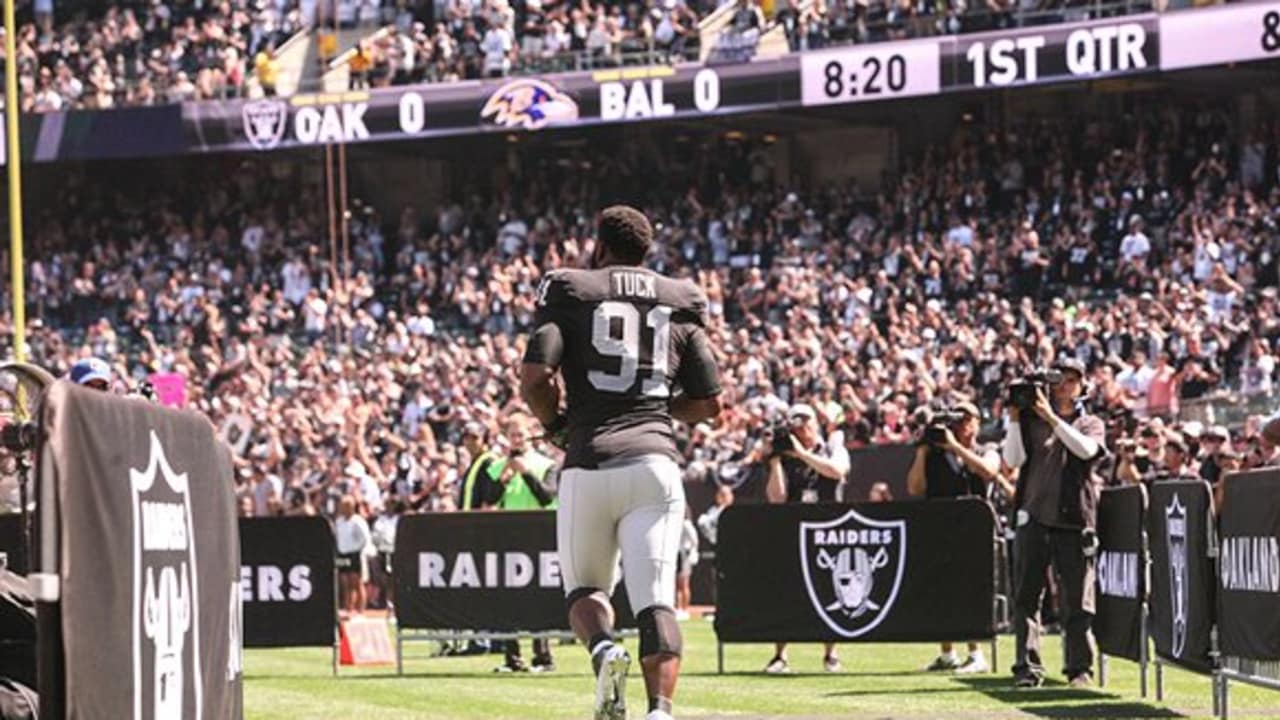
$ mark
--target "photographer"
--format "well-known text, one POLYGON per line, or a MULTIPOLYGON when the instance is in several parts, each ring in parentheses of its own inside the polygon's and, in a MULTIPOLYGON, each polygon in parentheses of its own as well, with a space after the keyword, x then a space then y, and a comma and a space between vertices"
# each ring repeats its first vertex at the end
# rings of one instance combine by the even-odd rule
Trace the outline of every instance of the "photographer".
MULTIPOLYGON (((776 428, 766 436, 769 469, 766 486, 766 497, 771 504, 833 502, 839 499, 839 489, 849 470, 850 463, 847 450, 842 447, 831 447, 821 438, 814 409, 808 404, 796 404, 789 410, 786 428, 776 428)), ((790 672, 785 643, 777 643, 775 655, 765 667, 765 673, 776 674, 790 672)), ((838 672, 842 666, 835 652, 834 643, 825 643, 824 668, 827 672, 838 672)))
MULTIPOLYGON (((980 425, 980 412, 971 403, 960 403, 948 411, 936 414, 925 429, 923 439, 918 445, 907 479, 909 494, 931 498, 953 498, 967 496, 985 497, 989 484, 998 479, 999 461, 994 454, 981 452, 975 445, 980 425)), ((988 672, 989 667, 978 644, 974 641, 968 644, 969 655, 961 664, 951 642, 941 643, 941 654, 925 669, 929 671, 955 671, 960 674, 988 672)))
POLYGON ((1123 486, 1139 484, 1145 482, 1146 472, 1141 468, 1140 460, 1146 460, 1145 456, 1139 457, 1137 443, 1132 438, 1122 438, 1117 442, 1115 458, 1111 470, 1110 486, 1123 486))
POLYGON ((1010 388, 1009 424, 1003 447, 1003 458, 1008 465, 1019 470, 1014 502, 1016 512, 1015 559, 1015 620, 1017 660, 1013 670, 1017 687, 1037 687, 1043 683, 1044 668, 1041 662, 1039 613, 1047 568, 1051 562, 1062 580, 1062 613, 1065 618, 1065 670, 1072 687, 1089 687, 1094 654, 1090 629, 1095 607, 1094 566, 1097 489, 1092 478, 1092 463, 1104 454, 1104 423, 1088 413, 1081 399, 1085 369, 1079 361, 1068 358, 1059 361, 1052 372, 1035 374, 1010 388))

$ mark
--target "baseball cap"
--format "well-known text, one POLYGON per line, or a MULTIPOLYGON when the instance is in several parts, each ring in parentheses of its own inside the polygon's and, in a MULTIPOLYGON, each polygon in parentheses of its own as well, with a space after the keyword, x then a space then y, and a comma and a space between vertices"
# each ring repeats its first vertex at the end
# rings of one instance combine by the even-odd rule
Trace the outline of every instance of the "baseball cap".
POLYGON ((463 436, 474 436, 480 438, 486 437, 486 431, 484 426, 480 422, 472 421, 465 424, 463 430, 463 436))
POLYGON ((962 413, 969 416, 977 418, 981 418, 981 414, 974 404, 967 402, 959 402, 951 406, 951 411, 962 413))
POLYGON ((816 419, 816 413, 811 405, 804 403, 799 403, 792 406, 788 413, 788 419, 793 420, 802 417, 809 419, 816 419))
POLYGON ((75 383, 82 386, 94 381, 101 381, 108 384, 111 382, 111 368, 104 360, 97 358, 85 358, 75 363, 70 370, 69 377, 75 383))
POLYGON ((1224 441, 1230 440, 1230 434, 1227 428, 1222 425, 1213 425, 1206 429, 1201 436, 1207 439, 1218 439, 1224 441))
POLYGON ((1063 372, 1075 372, 1082 380, 1086 374, 1084 364, 1079 360, 1073 357, 1064 357, 1055 362, 1053 366, 1056 369, 1063 372))

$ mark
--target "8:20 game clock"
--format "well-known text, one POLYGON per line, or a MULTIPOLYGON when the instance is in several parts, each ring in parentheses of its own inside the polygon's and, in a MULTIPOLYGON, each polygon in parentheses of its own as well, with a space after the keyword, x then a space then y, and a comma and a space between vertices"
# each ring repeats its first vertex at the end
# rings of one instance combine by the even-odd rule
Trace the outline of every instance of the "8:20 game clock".
POLYGON ((935 94, 940 90, 940 50, 937 40, 922 40, 917 42, 886 43, 881 46, 855 46, 805 54, 801 58, 802 103, 806 106, 822 105, 935 94))

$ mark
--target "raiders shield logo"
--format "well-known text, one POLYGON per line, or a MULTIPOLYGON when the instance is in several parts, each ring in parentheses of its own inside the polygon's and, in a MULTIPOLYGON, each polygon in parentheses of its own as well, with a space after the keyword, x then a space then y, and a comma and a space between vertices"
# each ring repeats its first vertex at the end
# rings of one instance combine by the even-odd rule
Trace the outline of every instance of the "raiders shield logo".
POLYGON ((276 147, 283 138, 288 116, 288 106, 284 101, 273 99, 263 99, 244 103, 242 110, 242 117, 244 132, 249 142, 255 149, 266 150, 276 147))
POLYGON ((1165 509, 1166 517, 1166 541, 1169 560, 1170 586, 1172 655, 1179 657, 1182 655, 1187 637, 1187 620, 1188 576, 1186 533, 1186 510, 1175 493, 1172 499, 1165 509))
POLYGON ((859 637, 877 627, 890 612, 898 594, 904 572, 906 559, 906 522, 902 520, 888 521, 870 519, 850 510, 840 518, 825 522, 801 522, 800 527, 800 558, 807 591, 817 614, 838 635, 849 638, 859 637))
POLYGON ((158 436, 151 432, 148 465, 142 470, 130 469, 133 516, 132 655, 135 720, 178 720, 202 717, 200 659, 198 572, 187 475, 175 473, 167 460, 158 436))

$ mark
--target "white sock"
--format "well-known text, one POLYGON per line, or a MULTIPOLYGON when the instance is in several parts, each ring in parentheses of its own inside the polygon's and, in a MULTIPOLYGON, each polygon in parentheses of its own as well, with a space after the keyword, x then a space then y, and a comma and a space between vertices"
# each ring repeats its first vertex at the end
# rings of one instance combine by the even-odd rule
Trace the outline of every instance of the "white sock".
POLYGON ((646 720, 674 720, 673 716, 660 710, 656 710, 649 712, 646 716, 646 720))
POLYGON ((978 661, 985 659, 981 649, 970 651, 969 658, 978 661))
POLYGON ((940 656, 952 660, 958 659, 956 653, 953 648, 953 650, 942 653, 940 656))

